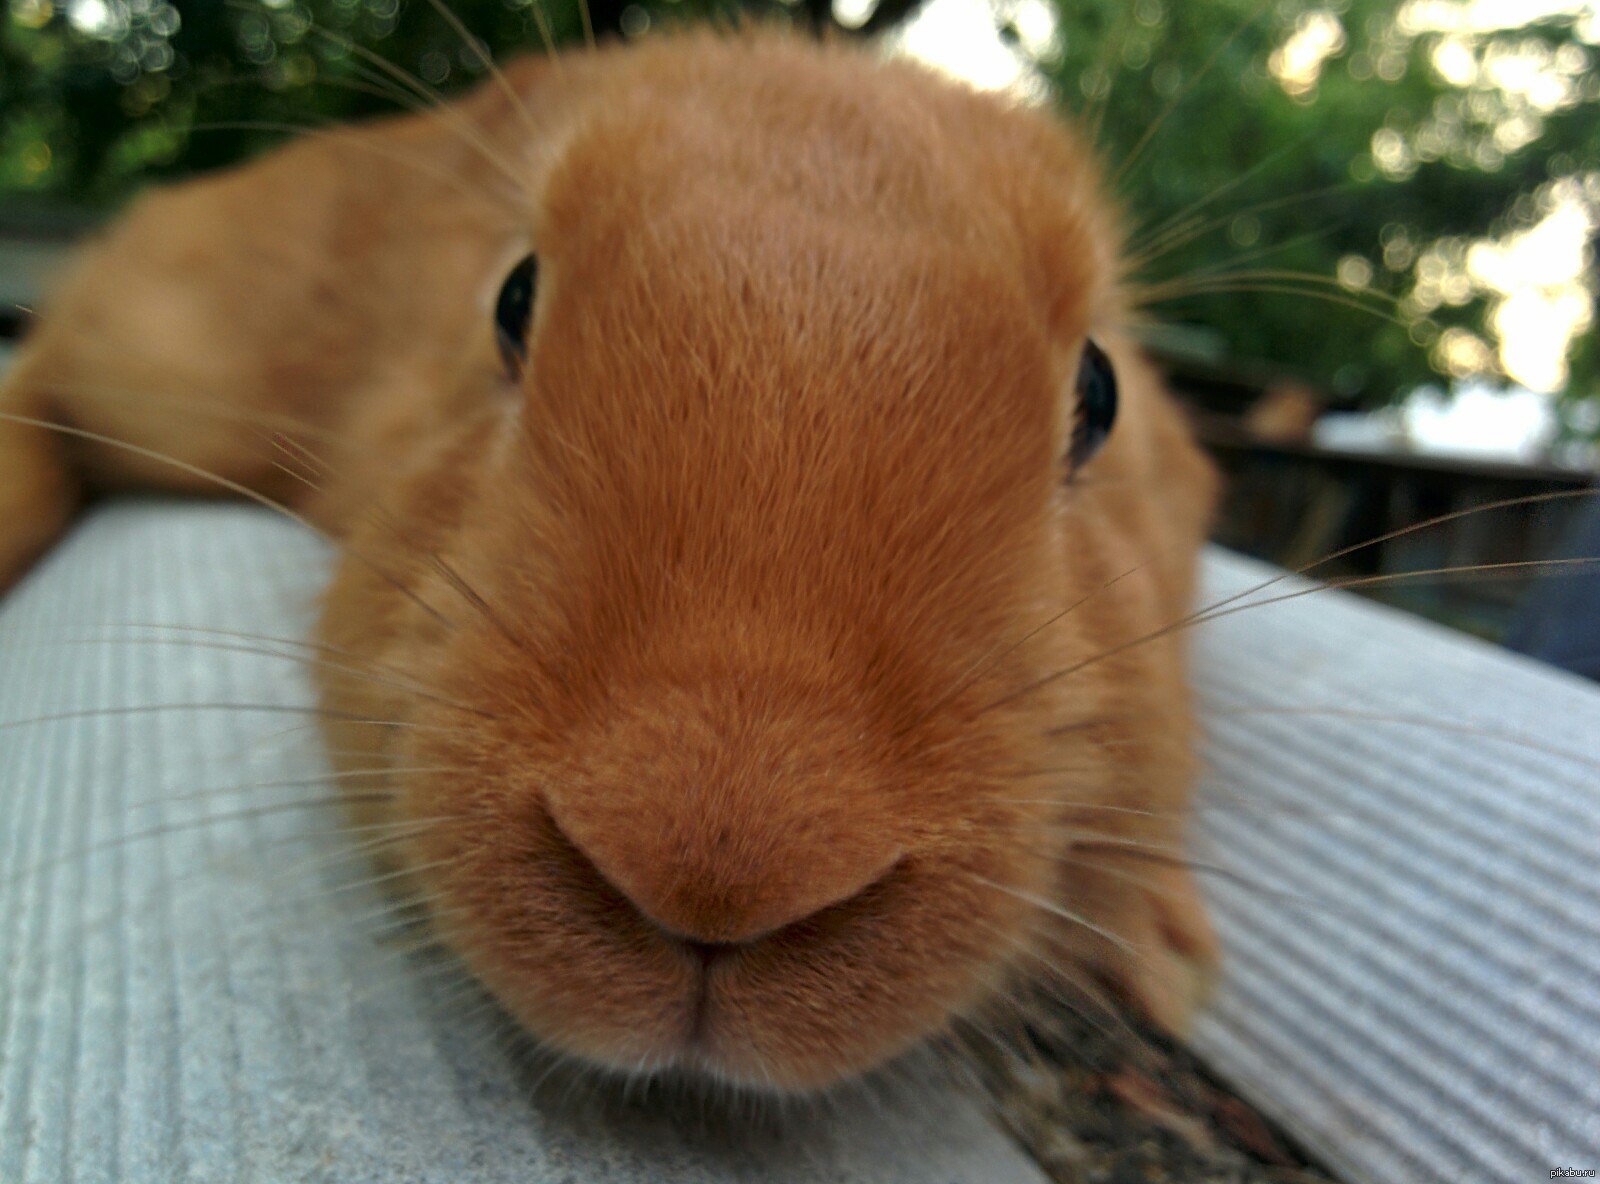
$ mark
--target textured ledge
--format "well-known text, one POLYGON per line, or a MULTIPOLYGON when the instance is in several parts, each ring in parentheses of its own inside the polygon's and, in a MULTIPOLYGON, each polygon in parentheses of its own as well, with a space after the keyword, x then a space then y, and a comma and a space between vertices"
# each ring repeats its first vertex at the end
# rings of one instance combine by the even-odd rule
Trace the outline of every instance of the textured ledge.
MULTIPOLYGON (((1208 763, 1196 858, 1234 870, 1249 881, 1207 876, 1227 952, 1223 991, 1197 1034, 1197 1049, 1262 1107, 1353 1180, 1519 1182, 1547 1178, 1554 1167, 1600 1168, 1600 689, 1582 680, 1346 594, 1323 592, 1217 619, 1197 629, 1196 672, 1207 710, 1208 763)), ((1253 586, 1277 573, 1262 565, 1214 552, 1208 566, 1208 602, 1253 586)), ((1263 600, 1307 585, 1288 580, 1252 597, 1263 600)))
MULTIPOLYGON (((0 732, 0 1181, 61 1181, 520 1181, 758 1181, 851 1184, 1038 1184, 1038 1174, 963 1096, 937 1089, 894 1097, 861 1091, 779 1133, 732 1140, 673 1114, 529 1100, 532 1080, 398 933, 374 937, 382 900, 370 890, 329 893, 355 874, 315 780, 325 771, 299 708, 310 698, 299 665, 130 627, 156 621, 293 638, 304 626, 325 558, 299 530, 247 507, 124 503, 100 509, 0 609, 0 722, 103 707, 243 702, 274 710, 184 710, 73 716, 0 732)), ((1196 630, 1197 672, 1209 719, 1198 859, 1231 873, 1207 875, 1229 956, 1224 990, 1199 1031, 1199 1048, 1252 1098, 1354 1181, 1530 1181, 1558 1166, 1600 1167, 1600 695, 1591 686, 1346 596, 1325 593, 1227 616, 1196 630)), ((1271 574, 1219 553, 1210 559, 1207 597, 1221 597, 1271 574)))

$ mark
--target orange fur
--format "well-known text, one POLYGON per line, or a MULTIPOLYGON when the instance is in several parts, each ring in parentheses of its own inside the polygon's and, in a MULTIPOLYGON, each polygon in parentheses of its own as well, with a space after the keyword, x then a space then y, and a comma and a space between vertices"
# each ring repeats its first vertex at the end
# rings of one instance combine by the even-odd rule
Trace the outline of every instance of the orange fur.
MULTIPOLYGON (((158 450, 289 502, 343 541, 345 555, 326 597, 321 640, 419 679, 436 697, 325 673, 325 702, 344 714, 411 725, 333 724, 334 750, 458 773, 396 776, 380 818, 444 817, 401 850, 454 948, 527 1028, 560 1048, 621 1069, 681 1065, 744 1083, 806 1089, 876 1065, 1057 961, 1110 980, 1163 1024, 1181 1028, 1214 946, 1187 873, 1076 846, 1073 831, 1175 849, 1193 767, 1181 645, 1170 637, 1095 658, 1184 614, 1214 482, 1151 370, 1125 339, 1117 225, 1082 142, 1050 120, 900 65, 776 38, 692 35, 512 68, 522 107, 491 85, 439 116, 399 120, 300 143, 243 169, 152 196, 84 258, 0 395, 0 405, 158 450), (1117 359, 1123 410, 1105 451, 1070 482, 1064 466, 1081 342, 1091 332, 1117 359), (513 387, 495 360, 489 308, 504 271, 530 247, 542 268, 527 374, 513 387), (328 461, 311 486, 286 476, 259 436, 266 423, 328 461)), ((0 423, 3 506, 29 505, 33 531, 0 514, 0 582, 66 519, 75 487, 204 483, 147 457, 0 423)))

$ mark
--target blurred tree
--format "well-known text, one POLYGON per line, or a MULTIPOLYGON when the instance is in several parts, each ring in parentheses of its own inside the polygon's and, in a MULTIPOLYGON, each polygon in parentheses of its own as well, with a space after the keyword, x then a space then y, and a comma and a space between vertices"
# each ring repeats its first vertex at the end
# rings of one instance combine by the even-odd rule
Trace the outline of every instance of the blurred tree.
POLYGON ((1600 21, 1586 4, 1508 29, 1494 26, 1487 5, 1445 0, 1373 0, 1264 4, 1259 0, 1054 0, 1055 31, 1033 50, 1059 101, 1078 110, 1097 135, 1153 258, 1145 267, 1161 316, 1221 328, 1233 355, 1284 363, 1341 394, 1378 402, 1440 377, 1508 377, 1592 403, 1598 374, 1587 336, 1590 302, 1588 244, 1600 214, 1600 78, 1591 70, 1600 21), (1391 319, 1385 322, 1350 305, 1372 306, 1391 319), (1537 226, 1540 242, 1518 239, 1537 226))
MULTIPOLYGON (((1214 329, 1232 356, 1283 365, 1344 396, 1378 403, 1438 377, 1503 376, 1567 392, 1573 432, 1600 437, 1596 352, 1583 331, 1591 311, 1588 242, 1600 217, 1600 77, 1591 70, 1600 23, 1590 3, 1532 0, 1509 29, 1487 19, 1507 6, 1456 0, 991 0, 996 25, 1043 79, 1044 91, 1094 131, 1129 210, 1153 314, 1214 329), (1512 281, 1538 263, 1548 274, 1543 287, 1512 281)), ((875 9, 846 0, 586 0, 416 0, 11 0, 0 20, 0 193, 11 207, 27 199, 108 207, 148 180, 216 166, 251 154, 298 126, 393 108, 392 86, 364 55, 375 52, 442 93, 479 80, 486 70, 447 12, 497 54, 584 38, 586 19, 598 37, 631 36, 683 20, 756 18, 861 34, 891 29, 917 12, 923 0, 881 0, 875 9)))

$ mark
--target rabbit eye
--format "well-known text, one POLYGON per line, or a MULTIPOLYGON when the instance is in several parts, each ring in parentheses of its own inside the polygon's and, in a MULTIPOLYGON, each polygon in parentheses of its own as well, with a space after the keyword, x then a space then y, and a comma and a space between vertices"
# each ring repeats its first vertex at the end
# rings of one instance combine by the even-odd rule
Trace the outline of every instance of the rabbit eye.
POLYGON ((1069 452, 1070 467, 1075 471, 1095 455, 1108 437, 1116 417, 1118 393, 1115 371, 1107 354, 1092 340, 1086 340, 1077 378, 1077 394, 1076 415, 1069 452))
POLYGON ((509 273, 500 290, 494 309, 496 339, 508 376, 515 380, 520 378, 526 361, 527 343, 537 285, 538 265, 536 256, 530 254, 521 260, 509 273))

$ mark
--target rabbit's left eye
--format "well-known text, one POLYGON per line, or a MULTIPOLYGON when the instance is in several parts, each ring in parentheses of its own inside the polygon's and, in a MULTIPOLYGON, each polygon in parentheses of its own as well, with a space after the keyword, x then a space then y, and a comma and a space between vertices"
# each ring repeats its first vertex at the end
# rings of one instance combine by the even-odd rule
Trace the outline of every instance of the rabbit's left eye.
POLYGON ((1092 340, 1086 340, 1078 374, 1076 412, 1069 452, 1070 467, 1075 471, 1093 457, 1108 438, 1116 417, 1118 396, 1116 376, 1110 357, 1092 340))
POLYGON ((496 340, 509 377, 515 380, 520 379, 526 360, 527 344, 537 286, 538 264, 536 256, 530 254, 521 260, 511 271, 501 287, 494 310, 496 340))

